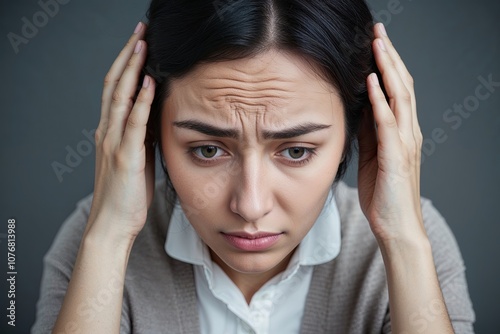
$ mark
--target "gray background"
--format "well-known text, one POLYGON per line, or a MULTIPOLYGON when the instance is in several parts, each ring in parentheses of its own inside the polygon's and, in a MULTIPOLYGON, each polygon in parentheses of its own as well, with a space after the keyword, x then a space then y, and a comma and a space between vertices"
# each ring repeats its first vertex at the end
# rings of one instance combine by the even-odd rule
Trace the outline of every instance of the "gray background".
MULTIPOLYGON (((59 11, 25 44, 19 45, 19 52, 15 53, 7 37, 9 31, 21 35, 22 17, 31 19, 41 8, 37 1, 0 1, 2 88, 0 92, 2 108, 0 126, 1 139, 0 262, 1 272, 6 272, 6 227, 8 217, 17 219, 17 281, 16 294, 17 316, 15 329, 6 325, 7 290, 5 274, 0 274, 0 315, 0 333, 26 333, 34 320, 42 267, 42 257, 49 247, 60 225, 75 207, 76 201, 92 191, 95 148, 81 132, 96 128, 99 119, 102 82, 105 74, 147 8, 148 1, 121 1, 73 0, 59 7, 59 11), (67 147, 74 149, 90 149, 90 153, 59 181, 52 167, 54 161, 66 164, 67 147)), ((478 77, 492 75, 494 81, 500 82, 500 1, 401 0, 399 6, 391 7, 395 0, 371 1, 374 12, 388 14, 378 18, 387 25, 388 31, 415 79, 420 123, 428 146, 435 129, 441 128, 446 137, 445 141, 428 148, 422 168, 422 195, 431 199, 447 220, 459 243, 466 265, 470 292, 477 316, 476 329, 477 333, 500 333, 499 305, 500 283, 500 228, 498 210, 500 206, 500 87, 454 129, 442 119, 446 110, 471 98, 479 84, 478 77)), ((352 170, 347 181, 354 183, 352 170)))

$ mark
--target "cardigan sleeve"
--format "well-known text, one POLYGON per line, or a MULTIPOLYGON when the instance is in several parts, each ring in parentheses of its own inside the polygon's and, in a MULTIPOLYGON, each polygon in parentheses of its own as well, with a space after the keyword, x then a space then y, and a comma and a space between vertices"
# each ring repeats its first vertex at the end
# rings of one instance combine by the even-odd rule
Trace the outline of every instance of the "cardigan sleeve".
MULTIPOLYGON (((440 285, 449 315, 456 334, 463 334, 474 333, 473 324, 475 320, 475 315, 468 290, 466 277, 465 273, 466 269, 462 256, 455 238, 451 230, 440 213, 435 208, 430 200, 424 199, 422 205, 422 209, 425 227, 431 243, 433 256, 440 285)), ((421 320, 419 323, 423 328, 425 322, 421 320)), ((432 314, 433 310, 431 306, 428 312, 432 314)))
MULTIPOLYGON (((474 333, 473 324, 475 320, 475 315, 470 297, 469 296, 465 272, 465 266, 456 240, 452 232, 442 216, 433 205, 429 199, 422 198, 422 210, 424 223, 432 248, 432 252, 438 278, 449 316, 456 334, 467 334, 474 333)), ((418 332, 422 332, 426 330, 428 319, 441 310, 430 305, 428 309, 414 315, 411 320, 418 332)), ((392 333, 390 323, 390 316, 388 308, 385 319, 382 333, 392 333)))
MULTIPOLYGON (((90 210, 93 195, 89 195, 78 202, 76 208, 61 226, 50 248, 43 258, 43 271, 40 288, 40 293, 36 308, 36 318, 30 332, 34 334, 43 333, 51 333, 57 319, 71 276, 78 252, 82 236, 86 225, 90 210)), ((94 313, 99 311, 101 305, 91 300, 89 300, 80 306, 78 311, 91 322, 94 313)), ((126 303, 124 298, 122 312, 120 333, 130 333, 130 328, 127 311, 126 303)), ((69 322, 66 326, 66 332, 73 332, 78 329, 69 322)))

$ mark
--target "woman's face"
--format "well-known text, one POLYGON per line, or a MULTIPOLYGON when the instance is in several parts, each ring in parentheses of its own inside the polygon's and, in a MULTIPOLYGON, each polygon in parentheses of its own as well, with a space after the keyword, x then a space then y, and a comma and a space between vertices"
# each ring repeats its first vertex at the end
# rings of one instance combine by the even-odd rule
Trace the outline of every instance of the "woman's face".
POLYGON ((343 104, 335 89, 317 76, 308 62, 293 54, 272 50, 255 57, 200 65, 188 75, 172 82, 171 93, 164 103, 162 114, 162 147, 168 172, 181 204, 191 224, 210 249, 212 259, 225 269, 240 273, 256 274, 268 272, 283 264, 310 229, 321 211, 342 158, 345 137, 343 104))

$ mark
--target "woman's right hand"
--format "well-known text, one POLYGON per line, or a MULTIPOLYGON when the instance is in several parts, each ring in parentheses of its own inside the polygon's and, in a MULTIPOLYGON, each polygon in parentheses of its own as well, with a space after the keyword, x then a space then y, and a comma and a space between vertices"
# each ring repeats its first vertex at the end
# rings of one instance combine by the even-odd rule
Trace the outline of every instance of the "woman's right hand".
POLYGON ((104 80, 100 121, 95 133, 96 149, 96 161, 94 195, 88 223, 87 230, 97 230, 99 234, 103 234, 134 239, 145 224, 148 209, 152 200, 154 188, 154 150, 151 143, 146 141, 147 125, 155 90, 154 79, 146 75, 143 83, 138 82, 141 70, 146 58, 146 44, 143 38, 146 28, 145 23, 139 23, 134 33, 111 67, 104 80), (142 85, 136 101, 134 99, 138 84, 142 85))
POLYGON ((145 224, 148 208, 152 200, 154 184, 154 152, 152 146, 146 142, 146 127, 155 90, 155 81, 150 77, 146 76, 136 101, 134 101, 139 75, 146 58, 146 43, 142 40, 146 26, 141 23, 106 75, 102 97, 102 110, 100 122, 95 134, 96 146, 96 164, 93 202, 87 224, 60 312, 53 329, 53 333, 73 332, 76 327, 80 333, 119 333, 120 327, 125 275, 129 256, 135 238, 145 224), (105 307, 98 312, 94 312, 92 318, 87 317, 86 313, 81 311, 83 306, 100 298, 103 287, 115 287, 107 290, 108 295, 105 307))

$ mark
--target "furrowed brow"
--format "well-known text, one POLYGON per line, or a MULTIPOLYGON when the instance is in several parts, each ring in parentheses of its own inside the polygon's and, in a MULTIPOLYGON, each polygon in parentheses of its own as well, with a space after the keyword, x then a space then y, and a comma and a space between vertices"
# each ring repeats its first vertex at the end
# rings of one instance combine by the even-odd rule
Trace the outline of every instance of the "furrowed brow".
POLYGON ((233 129, 227 129, 221 128, 194 120, 184 120, 186 121, 173 122, 174 126, 181 128, 192 130, 196 131, 209 136, 218 137, 224 137, 236 139, 240 138, 240 131, 233 129))
MULTIPOLYGON (((236 129, 221 128, 195 120, 186 120, 184 121, 173 122, 173 125, 177 127, 196 131, 209 136, 226 138, 239 139, 240 137, 240 131, 236 129)), ((286 129, 275 131, 266 130, 262 131, 262 137, 267 140, 287 139, 301 136, 310 133, 326 129, 331 127, 331 125, 312 123, 306 123, 286 129)))
POLYGON ((277 131, 263 131, 262 135, 264 139, 287 139, 301 136, 309 133, 318 131, 332 127, 331 125, 312 123, 307 123, 305 124, 298 125, 290 128, 277 131))

